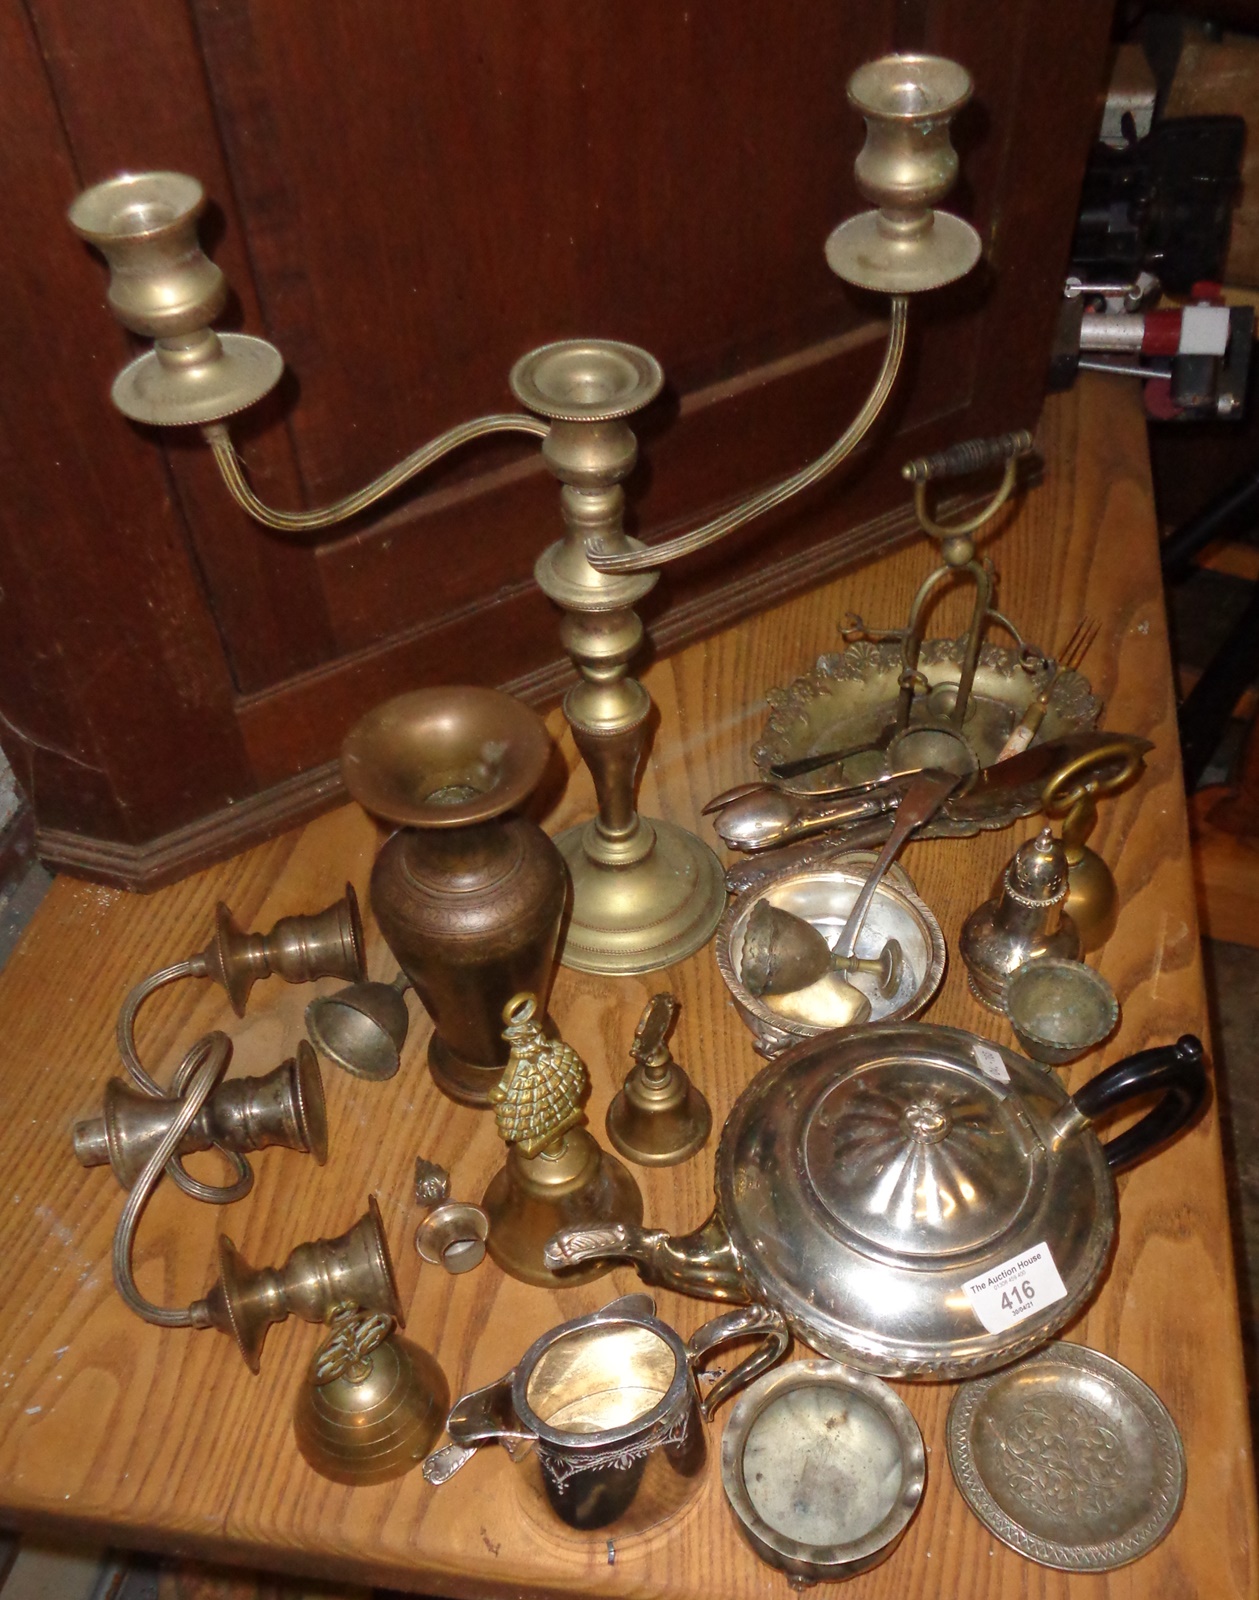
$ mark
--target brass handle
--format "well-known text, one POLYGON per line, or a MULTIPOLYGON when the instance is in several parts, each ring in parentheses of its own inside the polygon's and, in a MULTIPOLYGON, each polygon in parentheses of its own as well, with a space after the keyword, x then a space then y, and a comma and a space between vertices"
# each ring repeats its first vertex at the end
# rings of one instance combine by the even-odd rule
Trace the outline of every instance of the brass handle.
POLYGON ((1096 801, 1101 796, 1114 793, 1133 779, 1143 769, 1145 753, 1153 746, 1147 741, 1129 736, 1117 736, 1114 740, 1082 753, 1059 768, 1046 780, 1041 792, 1042 805, 1047 815, 1063 818, 1062 839, 1071 860, 1076 861, 1096 818, 1096 801), (1116 762, 1117 766, 1107 770, 1107 764, 1116 762))
POLYGON ((692 1336, 687 1346, 687 1361, 693 1373, 709 1352, 723 1344, 756 1333, 764 1333, 765 1337, 753 1352, 716 1382, 699 1404, 705 1421, 709 1421, 724 1399, 749 1383, 777 1362, 785 1353, 790 1341, 790 1333, 780 1312, 766 1304, 752 1304, 723 1314, 702 1325, 692 1336))
POLYGON ((1114 740, 1082 753, 1059 768, 1047 779, 1042 789, 1042 803, 1047 814, 1061 815, 1084 799, 1114 793, 1143 769, 1145 753, 1153 746, 1147 741, 1127 736, 1117 736, 1114 740), (1117 760, 1121 764, 1112 771, 1104 771, 1106 764, 1117 760))
POLYGON ((991 465, 1007 463, 1032 452, 1033 437, 1027 430, 1018 430, 991 437, 959 442, 935 453, 909 461, 902 467, 902 477, 912 483, 935 481, 968 475, 991 465))

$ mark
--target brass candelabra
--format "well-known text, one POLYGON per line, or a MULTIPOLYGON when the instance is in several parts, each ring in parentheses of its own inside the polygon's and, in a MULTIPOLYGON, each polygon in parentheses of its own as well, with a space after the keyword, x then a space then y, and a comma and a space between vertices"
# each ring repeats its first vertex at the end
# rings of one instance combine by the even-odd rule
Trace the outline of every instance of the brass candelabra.
POLYGON ((658 580, 658 567, 706 546, 821 480, 854 451, 886 403, 902 361, 909 297, 965 275, 979 257, 980 240, 969 224, 932 208, 950 188, 958 171, 948 124, 971 94, 965 70, 941 57, 892 55, 858 69, 848 84, 848 99, 867 121, 867 138, 855 166, 859 189, 877 208, 842 223, 826 242, 827 261, 841 279, 891 296, 886 352, 875 385, 850 426, 828 451, 800 471, 690 532, 648 549, 624 533, 622 483, 634 466, 638 446, 628 418, 654 400, 664 379, 657 361, 639 348, 609 340, 567 340, 524 355, 511 372, 511 388, 529 414, 485 415, 441 434, 355 494, 324 508, 291 513, 267 507, 252 493, 233 448, 226 419, 262 399, 282 376, 282 356, 263 339, 212 330, 228 294, 224 277, 200 250, 195 226, 206 197, 195 179, 169 171, 122 175, 83 192, 70 208, 70 223, 110 263, 110 306, 123 324, 156 344, 117 375, 112 392, 117 408, 137 422, 160 426, 200 425, 233 500, 264 526, 289 534, 310 534, 357 516, 456 448, 490 434, 516 431, 541 439, 544 462, 560 481, 564 536, 542 553, 534 570, 539 585, 564 613, 560 634, 580 677, 563 702, 575 741, 595 780, 597 815, 556 839, 573 876, 574 907, 561 958, 569 966, 600 973, 643 973, 682 959, 709 939, 724 906, 722 870, 711 849, 678 825, 644 817, 636 809, 637 774, 646 748, 651 698, 628 670, 644 634, 634 607, 658 580))

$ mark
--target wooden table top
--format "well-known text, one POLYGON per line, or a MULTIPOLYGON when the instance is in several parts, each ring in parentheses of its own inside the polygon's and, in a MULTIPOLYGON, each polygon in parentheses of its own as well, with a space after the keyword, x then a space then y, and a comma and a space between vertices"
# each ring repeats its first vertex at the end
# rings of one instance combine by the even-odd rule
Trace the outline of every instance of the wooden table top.
MULTIPOLYGON (((379 833, 353 805, 147 899, 59 879, 0 978, 1 1237, 7 1281, 0 1308, 0 1517, 15 1524, 102 1534, 115 1542, 456 1595, 783 1596, 787 1581, 758 1562, 737 1536, 715 1469, 722 1414, 712 1424, 708 1481, 682 1523, 607 1560, 605 1547, 524 1521, 512 1464, 500 1449, 483 1450, 448 1487, 432 1490, 417 1471, 390 1485, 352 1490, 319 1479, 296 1454, 289 1418, 319 1331, 295 1319, 269 1332, 259 1377, 249 1375, 231 1341, 211 1331, 157 1330, 129 1314, 112 1288, 108 1252, 123 1196, 107 1169, 82 1170, 70 1153, 73 1122, 98 1112, 106 1080, 119 1070, 111 1033, 120 999, 140 975, 204 947, 221 897, 246 929, 329 904, 349 877, 364 895, 379 833)), ((1100 1294, 1066 1335, 1121 1360, 1156 1389, 1182 1429, 1189 1467, 1185 1506, 1166 1541, 1138 1563, 1103 1577, 1074 1577, 1040 1568, 1005 1548, 969 1513, 950 1477, 944 1441, 952 1385, 897 1384, 924 1433, 929 1473, 922 1507, 893 1558, 851 1584, 857 1597, 1228 1597, 1255 1594, 1255 1501, 1235 1284, 1215 1111, 1189 1134, 1120 1180, 1118 1247, 1100 1294)), ((1038 643, 1059 648, 1084 612, 1104 620, 1085 669, 1107 703, 1105 726, 1145 734, 1156 744, 1140 784, 1105 805, 1094 844, 1115 868, 1123 906, 1118 931, 1096 959, 1123 1004, 1122 1028, 1103 1050, 1070 1071, 1072 1087, 1121 1054, 1207 1027, 1143 426, 1131 393, 1100 378, 1049 404, 1043 430, 1047 477, 988 547, 1001 569, 1001 605, 1038 643)), ((450 1167, 455 1196, 477 1199, 502 1158, 491 1119, 443 1100, 422 1067, 429 1026, 417 1013, 399 1076, 380 1085, 325 1069, 333 1151, 325 1169, 290 1151, 263 1152, 250 1197, 227 1209, 192 1203, 164 1183, 140 1225, 136 1276, 152 1299, 182 1306, 208 1289, 221 1228, 254 1264, 278 1264, 298 1241, 343 1232, 378 1194, 401 1284, 409 1335, 439 1356, 455 1395, 495 1379, 546 1329, 638 1286, 627 1266, 590 1285, 549 1293, 506 1279, 492 1263, 453 1279, 414 1255, 413 1161, 419 1153, 450 1167)), ((646 677, 662 720, 640 796, 644 811, 694 825, 707 797, 748 777, 766 689, 809 669, 849 610, 876 624, 896 625, 932 558, 921 542, 655 666, 646 677)), ((709 1096, 717 1124, 759 1064, 707 949, 664 975, 614 981, 560 971, 551 1013, 591 1068, 590 1123, 598 1134, 646 997, 666 986, 682 1001, 674 1051, 709 1096)), ((141 1019, 141 1054, 162 1077, 201 1031, 222 1026, 235 1038, 234 1072, 264 1072, 294 1050, 311 991, 272 980, 256 987, 242 1023, 212 983, 182 982, 150 1003, 141 1019)), ((910 843, 903 860, 955 950, 960 925, 1032 824, 970 840, 910 843)), ((648 1224, 687 1230, 708 1215, 713 1144, 682 1168, 640 1173, 648 1224)), ((927 1018, 1014 1043, 1006 1025, 972 1002, 956 955, 927 1018)), ((589 779, 579 770, 545 824, 553 831, 593 810, 589 779)), ((686 1337, 717 1308, 660 1291, 660 1313, 686 1337)), ((390 956, 369 924, 371 975, 392 976, 390 956)), ((557 713, 550 719, 571 769, 576 758, 557 713)), ((955 625, 945 607, 931 632, 955 625)))

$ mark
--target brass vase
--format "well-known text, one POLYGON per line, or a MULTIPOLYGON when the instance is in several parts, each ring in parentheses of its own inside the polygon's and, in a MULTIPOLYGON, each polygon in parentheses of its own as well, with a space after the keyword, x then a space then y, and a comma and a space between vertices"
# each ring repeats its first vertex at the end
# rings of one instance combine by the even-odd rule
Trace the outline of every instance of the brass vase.
POLYGON ((569 882, 562 858, 549 837, 530 819, 512 813, 541 780, 552 746, 539 716, 504 692, 475 686, 422 689, 389 700, 366 715, 346 737, 341 765, 348 790, 370 813, 402 825, 383 848, 373 869, 370 894, 373 913, 395 958, 414 986, 435 1025, 427 1056, 433 1077, 443 1092, 460 1103, 485 1108, 509 1057, 500 1022, 504 1005, 523 989, 543 998, 549 991, 569 882))

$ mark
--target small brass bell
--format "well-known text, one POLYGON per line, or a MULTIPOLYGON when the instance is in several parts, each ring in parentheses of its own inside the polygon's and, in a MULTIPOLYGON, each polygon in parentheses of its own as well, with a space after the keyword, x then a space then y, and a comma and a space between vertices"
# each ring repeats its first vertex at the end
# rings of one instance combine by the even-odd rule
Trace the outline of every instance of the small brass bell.
MULTIPOLYGON (((241 1154, 275 1146, 311 1153, 320 1166, 327 1158, 327 1122, 321 1075, 313 1049, 303 1039, 295 1055, 262 1077, 230 1079, 219 1083, 180 1141, 177 1153, 182 1155, 216 1146, 241 1154)), ((138 1093, 118 1077, 106 1086, 103 1116, 78 1122, 73 1135, 75 1156, 85 1168, 109 1163, 120 1185, 129 1190, 181 1111, 182 1099, 170 1097, 159 1099, 138 1093)))
POLYGON ((136 1015, 144 1000, 159 987, 186 977, 209 977, 223 987, 237 1016, 243 1016, 253 982, 275 973, 291 983, 308 982, 324 976, 358 980, 365 978, 364 939, 356 894, 347 882, 345 896, 319 913, 282 917, 267 934, 246 933, 240 930, 226 904, 216 906, 216 933, 203 951, 149 975, 132 989, 123 1003, 116 1027, 116 1040, 123 1062, 135 1082, 148 1094, 160 1098, 165 1092, 139 1062, 134 1033, 136 1015))
POLYGON ((1019 847, 1003 872, 1001 893, 972 912, 963 926, 958 946, 968 969, 970 987, 975 997, 992 1010, 1004 1011, 1006 987, 1013 972, 1028 961, 1048 956, 1077 960, 1081 952, 1080 936, 1064 908, 1068 892, 1068 868, 1064 848, 1047 826, 1036 838, 1019 847))
POLYGON ((297 1245, 281 1268, 252 1269, 225 1234, 219 1237, 219 1279, 204 1299, 191 1307, 193 1326, 217 1328, 232 1335, 250 1371, 259 1371, 261 1350, 268 1327, 293 1315, 310 1322, 323 1322, 337 1306, 346 1303, 385 1313, 401 1324, 403 1320, 377 1200, 371 1195, 367 1213, 342 1236, 297 1245))
POLYGON ((678 1001, 667 992, 652 996, 640 1019, 630 1051, 635 1064, 611 1104, 606 1119, 607 1134, 617 1152, 642 1167, 678 1164, 696 1153, 704 1144, 711 1129, 711 1111, 705 1098, 673 1059, 665 1038, 678 1009, 678 1001))
POLYGON ((504 1006, 504 1037, 511 1046, 509 1061, 492 1095, 498 1132, 508 1146, 505 1165, 491 1181, 481 1203, 489 1218, 488 1250, 493 1260, 506 1272, 524 1282, 546 1287, 586 1282, 609 1270, 612 1263, 600 1262, 577 1272, 554 1273, 543 1264, 546 1242, 560 1227, 641 1221, 644 1203, 636 1181, 623 1165, 600 1147, 584 1125, 580 1104, 588 1085, 584 1063, 568 1044, 548 1038, 535 1020, 537 997, 522 992, 504 1006))
POLYGON ((1143 768, 1148 741, 1117 738, 1113 746, 1104 746, 1056 771, 1042 789, 1042 801, 1047 815, 1062 818, 1061 836, 1068 867, 1068 894, 1065 909, 1079 930, 1083 951, 1097 950, 1113 934, 1118 914, 1117 887, 1109 866, 1086 842, 1097 822, 1097 800, 1126 786, 1143 768))
POLYGON ((330 1336, 315 1357, 296 1401, 293 1426, 299 1451, 312 1469, 335 1482, 353 1485, 381 1483, 403 1475, 420 1463, 442 1430, 450 1404, 449 1387, 440 1365, 428 1351, 397 1335, 390 1315, 342 1304, 329 1317, 330 1336))
POLYGON ((405 996, 411 980, 401 972, 391 984, 375 981, 355 982, 330 995, 318 997, 307 1006, 305 1016, 308 1034, 321 1053, 353 1076, 378 1081, 387 1080, 397 1073, 410 1022, 405 996))

